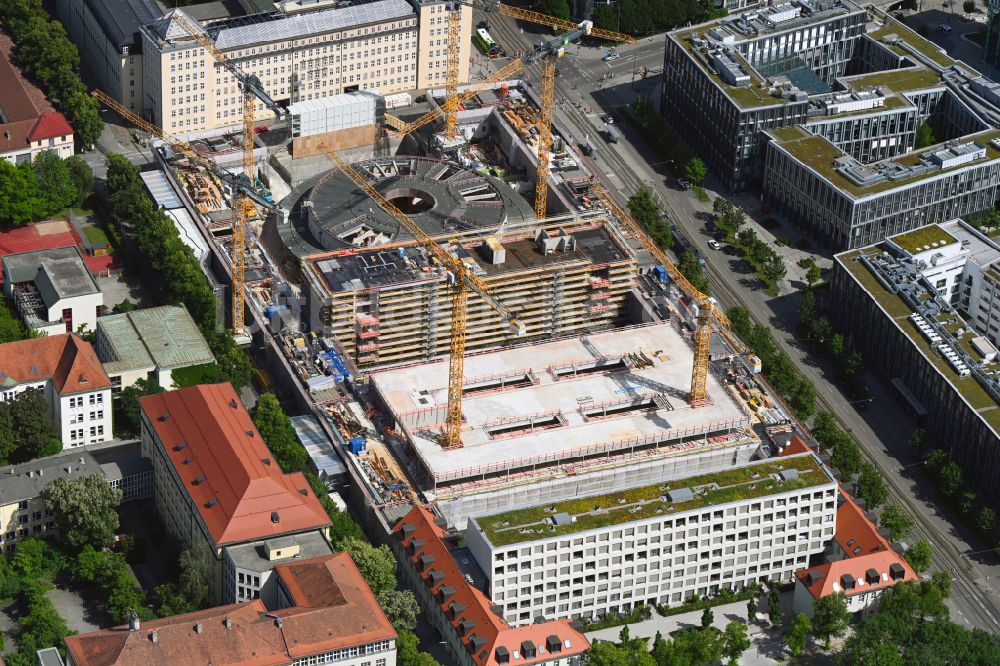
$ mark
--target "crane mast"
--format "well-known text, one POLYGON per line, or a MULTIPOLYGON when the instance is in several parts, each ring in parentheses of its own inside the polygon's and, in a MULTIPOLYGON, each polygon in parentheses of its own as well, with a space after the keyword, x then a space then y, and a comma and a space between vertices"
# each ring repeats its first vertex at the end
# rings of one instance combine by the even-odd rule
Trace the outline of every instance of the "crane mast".
POLYGON ((452 275, 451 300, 452 313, 450 339, 448 395, 446 429, 443 442, 443 449, 461 448, 461 441, 464 359, 467 322, 467 302, 469 290, 474 291, 484 302, 498 313, 514 335, 525 335, 526 327, 493 294, 490 288, 484 280, 470 271, 461 260, 454 256, 405 214, 383 196, 366 178, 341 158, 323 142, 317 146, 339 170, 386 212, 441 264, 452 275))

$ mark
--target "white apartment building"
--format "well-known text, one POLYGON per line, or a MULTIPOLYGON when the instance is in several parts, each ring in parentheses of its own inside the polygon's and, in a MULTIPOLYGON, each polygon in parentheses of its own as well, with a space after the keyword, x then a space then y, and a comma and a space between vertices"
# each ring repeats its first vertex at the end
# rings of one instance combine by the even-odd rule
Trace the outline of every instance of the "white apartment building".
POLYGON ((41 389, 49 407, 49 417, 58 425, 63 446, 67 448, 102 442, 112 439, 111 383, 90 344, 75 334, 61 334, 29 339, 0 345, 0 399, 6 401, 29 389, 41 389))
POLYGON ((888 250, 902 259, 914 262, 920 275, 944 298, 965 313, 965 321, 994 345, 1000 345, 1000 245, 962 220, 955 220, 939 225, 928 225, 906 233, 886 238, 888 250))
POLYGON ((598 617, 613 612, 627 612, 639 605, 677 605, 695 595, 712 595, 723 589, 737 590, 755 581, 790 581, 794 572, 807 566, 810 556, 821 553, 836 531, 836 482, 813 454, 808 453, 661 484, 470 519, 465 533, 467 546, 487 576, 489 595, 512 625, 524 625, 538 618, 598 617))
MULTIPOLYGON (((257 76, 273 99, 284 105, 363 89, 385 94, 445 85, 447 55, 447 13, 444 1, 379 0, 342 7, 328 7, 286 15, 260 13, 205 25, 206 33, 223 53, 246 73, 257 76)), ((238 125, 242 120, 242 95, 233 76, 197 43, 173 17, 182 10, 175 9, 142 28, 142 114, 171 133, 189 133, 238 125)), ((460 82, 467 82, 471 44, 472 8, 461 6, 460 82)), ((254 115, 263 120, 273 116, 258 100, 254 115)))

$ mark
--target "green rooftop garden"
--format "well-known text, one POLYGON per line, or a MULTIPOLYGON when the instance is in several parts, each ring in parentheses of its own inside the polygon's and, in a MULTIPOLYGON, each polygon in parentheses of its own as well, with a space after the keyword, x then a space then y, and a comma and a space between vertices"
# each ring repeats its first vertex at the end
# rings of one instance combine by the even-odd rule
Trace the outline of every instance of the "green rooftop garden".
POLYGON ((773 459, 739 468, 606 494, 563 501, 548 505, 510 511, 477 518, 476 522, 494 546, 502 546, 548 538, 645 519, 660 515, 665 517, 692 510, 792 491, 831 482, 830 478, 812 455, 801 455, 785 458, 773 459), (688 501, 672 502, 667 498, 668 491, 689 488, 696 495, 688 501), (770 475, 789 469, 798 470, 799 478, 780 482, 770 475), (559 526, 552 524, 552 516, 564 512, 576 519, 573 523, 559 526))
POLYGON ((956 61, 941 51, 939 47, 919 35, 906 26, 890 18, 883 27, 873 32, 867 34, 873 39, 881 43, 900 55, 910 55, 906 49, 896 46, 891 46, 883 43, 882 38, 890 34, 894 34, 923 55, 942 67, 952 66, 956 61))
POLYGON ((938 224, 932 224, 914 230, 890 237, 890 240, 906 251, 912 254, 922 251, 925 246, 932 246, 936 243, 940 243, 951 244, 956 242, 956 239, 945 231, 938 224))
MULTIPOLYGON (((801 138, 790 135, 789 139, 779 143, 791 155, 813 169, 839 189, 857 197, 863 197, 906 186, 928 177, 967 167, 979 161, 971 162, 940 170, 933 170, 928 174, 919 174, 906 178, 893 180, 887 179, 868 186, 861 186, 836 171, 834 161, 845 153, 826 139, 817 135, 810 135, 801 138)), ((989 142, 993 139, 1000 137, 1000 130, 989 130, 975 135, 970 135, 962 138, 962 143, 974 141, 986 146, 986 159, 1000 159, 1000 151, 989 142)), ((891 159, 900 165, 911 166, 919 163, 925 155, 940 149, 940 145, 929 149, 907 153, 891 159)))
POLYGON ((694 53, 692 37, 705 34, 719 22, 712 23, 679 33, 675 35, 678 42, 690 54, 693 61, 697 63, 726 94, 741 108, 750 108, 780 104, 784 102, 782 98, 773 96, 759 89, 762 80, 742 57, 737 54, 737 61, 750 76, 751 82, 749 86, 732 86, 728 84, 716 73, 706 66, 694 53))
POLYGON ((863 250, 856 250, 840 256, 840 260, 844 266, 876 300, 890 316, 894 318, 907 317, 912 313, 911 309, 900 297, 893 293, 885 290, 872 273, 861 263, 853 259, 862 254, 863 250))
POLYGON ((944 86, 938 74, 932 70, 922 67, 918 68, 912 67, 859 75, 847 78, 856 89, 874 88, 884 86, 898 93, 905 92, 938 86, 944 86))
POLYGON ((812 136, 812 134, 800 125, 794 125, 767 130, 777 139, 782 142, 805 138, 812 136))
MULTIPOLYGON (((852 260, 864 251, 862 249, 839 256, 843 265, 890 315, 930 362, 940 371, 976 411, 999 406, 973 376, 961 377, 921 333, 917 327, 909 320, 899 320, 908 316, 913 312, 899 296, 886 290, 870 271, 861 263, 852 260)), ((961 319, 958 315, 952 314, 948 318, 955 317, 961 319)), ((991 418, 1000 418, 1000 415, 990 415, 991 418)), ((989 412, 998 411, 990 408, 989 412)))
POLYGON ((809 122, 820 122, 830 119, 837 119, 854 116, 866 115, 888 110, 908 107, 913 106, 911 102, 899 95, 891 95, 886 97, 883 106, 869 109, 862 109, 824 116, 817 116, 809 119, 809 122))

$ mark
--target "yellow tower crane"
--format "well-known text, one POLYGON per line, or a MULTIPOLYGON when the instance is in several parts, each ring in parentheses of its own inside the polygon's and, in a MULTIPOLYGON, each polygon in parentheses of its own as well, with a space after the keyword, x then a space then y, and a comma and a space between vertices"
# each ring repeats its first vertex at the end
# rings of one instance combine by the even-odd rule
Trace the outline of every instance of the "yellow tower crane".
POLYGON ((628 233, 638 239, 654 260, 663 266, 678 287, 698 308, 697 323, 693 343, 693 364, 689 402, 693 405, 704 404, 707 398, 707 382, 711 336, 713 328, 727 339, 737 354, 746 354, 749 350, 730 330, 731 322, 713 300, 696 288, 670 260, 662 250, 628 212, 621 208, 603 188, 595 185, 595 190, 628 233))
POLYGON ((449 373, 446 430, 443 445, 447 450, 462 447, 461 438, 464 359, 467 318, 467 303, 468 293, 471 289, 486 303, 498 313, 514 334, 525 335, 526 327, 494 295, 485 281, 470 271, 460 259, 453 255, 387 199, 362 175, 330 149, 324 142, 317 146, 328 157, 335 167, 348 177, 385 211, 442 265, 452 275, 451 300, 452 312, 450 342, 449 373))
POLYGON ((522 69, 524 64, 521 59, 516 59, 503 67, 488 78, 473 85, 452 97, 447 98, 442 105, 424 114, 411 122, 406 122, 389 114, 384 115, 385 123, 396 130, 399 134, 404 135, 414 131, 432 122, 452 109, 456 109, 459 105, 495 84, 519 73, 522 69))
POLYGON ((469 6, 483 11, 568 31, 566 34, 535 47, 534 53, 529 55, 525 64, 529 64, 540 55, 544 57, 542 66, 537 148, 538 159, 534 208, 536 218, 540 219, 546 217, 550 152, 552 139, 551 126, 555 94, 555 60, 564 55, 566 45, 584 36, 592 36, 611 41, 634 44, 633 36, 592 27, 594 22, 587 20, 578 24, 566 20, 488 0, 453 0, 448 17, 448 70, 446 74, 446 138, 453 139, 456 134, 458 103, 449 103, 457 94, 460 42, 460 15, 462 6, 469 6))
POLYGON ((101 90, 94 90, 90 94, 103 104, 142 130, 162 140, 175 152, 212 173, 231 188, 234 193, 238 193, 250 199, 263 208, 273 210, 278 208, 274 203, 269 201, 246 182, 242 175, 234 174, 213 161, 202 156, 189 144, 181 139, 169 134, 161 128, 147 121, 119 103, 101 90))
POLYGON ((285 116, 285 109, 269 96, 257 76, 245 73, 217 47, 212 39, 204 29, 193 23, 181 12, 174 12, 173 18, 191 38, 198 42, 218 64, 225 68, 236 81, 242 92, 243 100, 243 176, 250 185, 239 190, 239 194, 234 199, 232 210, 232 244, 231 251, 232 273, 231 316, 234 335, 242 335, 244 331, 244 303, 246 231, 249 218, 256 213, 251 197, 246 196, 246 190, 253 190, 256 179, 254 164, 254 115, 256 100, 260 101, 280 119, 285 116))

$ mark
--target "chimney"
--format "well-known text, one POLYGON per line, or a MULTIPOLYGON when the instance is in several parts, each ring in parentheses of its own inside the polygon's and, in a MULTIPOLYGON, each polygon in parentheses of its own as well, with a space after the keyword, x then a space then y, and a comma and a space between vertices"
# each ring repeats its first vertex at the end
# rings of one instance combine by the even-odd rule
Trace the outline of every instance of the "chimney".
POLYGON ((141 627, 140 620, 136 613, 130 611, 129 616, 129 632, 138 631, 141 627))
POLYGON ((45 471, 41 468, 37 471, 39 477, 43 476, 43 471, 45 471))
POLYGON ((196 623, 195 626, 195 630, 196 634, 201 634, 203 630, 202 624, 200 623, 196 623))
POLYGON ((151 642, 155 644, 156 643, 158 642, 158 633, 157 631, 153 631, 149 634, 151 642))
POLYGON ((278 512, 274 510, 271 514, 271 522, 276 524, 280 522, 280 516, 278 512))
POLYGON ((229 629, 232 627, 232 623, 231 619, 227 616, 224 620, 224 624, 225 628, 229 629))

